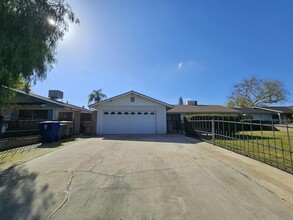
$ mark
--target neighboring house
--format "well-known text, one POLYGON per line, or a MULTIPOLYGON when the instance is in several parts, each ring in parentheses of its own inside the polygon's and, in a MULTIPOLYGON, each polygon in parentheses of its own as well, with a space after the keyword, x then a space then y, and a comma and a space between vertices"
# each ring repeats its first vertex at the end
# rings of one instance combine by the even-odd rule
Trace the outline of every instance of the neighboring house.
POLYGON ((286 120, 291 121, 292 121, 293 109, 289 107, 285 106, 270 106, 268 107, 255 107, 253 108, 258 109, 270 112, 272 116, 272 120, 276 122, 276 123, 280 123, 280 124, 286 120))
POLYGON ((245 119, 249 119, 265 121, 271 121, 272 119, 272 112, 261 110, 263 109, 251 108, 236 108, 234 109, 240 111, 243 118, 245 119))
POLYGON ((97 134, 164 134, 167 132, 166 121, 166 111, 172 108, 173 106, 142 94, 134 91, 130 91, 120 95, 110 98, 94 104, 90 105, 91 108, 97 109, 97 134))
POLYGON ((282 124, 285 120, 290 121, 292 121, 293 109, 292 107, 280 106, 271 106, 269 107, 263 107, 243 108, 234 108, 237 110, 241 112, 244 117, 249 118, 256 120, 268 121, 272 121, 276 123, 282 124))
MULTIPOLYGON (((22 122, 23 126, 30 128, 29 122, 32 125, 34 121, 36 126, 38 122, 43 121, 59 120, 60 121, 73 121, 73 133, 77 134, 80 133, 81 124, 83 119, 87 120, 91 120, 92 111, 81 107, 66 103, 56 100, 58 98, 58 94, 63 96, 63 93, 57 90, 50 90, 51 97, 48 98, 34 94, 28 94, 24 92, 16 90, 12 90, 16 93, 11 102, 11 106, 2 113, 5 122, 18 122, 22 122)), ((20 127, 20 123, 16 124, 20 127)))

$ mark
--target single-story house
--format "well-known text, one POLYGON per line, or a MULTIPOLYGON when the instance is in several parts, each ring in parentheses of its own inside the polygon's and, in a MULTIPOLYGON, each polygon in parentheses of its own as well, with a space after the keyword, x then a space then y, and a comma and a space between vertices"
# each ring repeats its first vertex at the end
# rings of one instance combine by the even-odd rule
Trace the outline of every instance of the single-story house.
MULTIPOLYGON (((4 111, 1 114, 4 119, 4 124, 13 126, 11 125, 16 124, 19 130, 23 126, 29 129, 32 127, 36 127, 40 121, 49 121, 53 120, 64 121, 73 121, 73 133, 76 134, 80 133, 80 129, 84 129, 82 125, 83 121, 92 121, 92 111, 86 108, 59 101, 56 99, 63 98, 63 93, 58 90, 49 90, 49 97, 45 97, 41 96, 31 93, 28 94, 22 91, 11 89, 15 92, 15 96, 13 98, 9 107, 4 111)), ((97 117, 93 117, 94 119, 97 117)))
POLYGON ((293 109, 289 107, 285 106, 268 106, 264 107, 256 107, 254 108, 260 109, 266 111, 268 111, 272 113, 272 119, 278 123, 282 123, 286 120, 292 121, 293 117, 292 119, 293 113, 293 109))
POLYGON ((190 114, 241 114, 236 110, 230 109, 226 107, 218 105, 199 105, 195 102, 189 102, 189 105, 178 105, 174 106, 134 91, 130 91, 114 97, 113 97, 91 105, 89 106, 97 110, 97 134, 165 134, 169 128, 170 122, 174 124, 183 122, 183 117, 190 114), (168 128, 167 125, 167 120, 168 122, 168 128))
POLYGON ((173 106, 166 103, 142 94, 135 91, 130 91, 91 105, 89 106, 97 110, 97 134, 164 134, 167 132, 166 119, 166 114, 167 110, 171 109, 173 106))
POLYGON ((241 112, 244 118, 249 118, 255 120, 270 121, 274 121, 272 122, 282 124, 285 120, 292 121, 293 117, 293 109, 292 107, 282 106, 271 106, 267 107, 263 107, 243 108, 234 108, 237 110, 241 112))
POLYGON ((252 108, 235 108, 235 110, 237 110, 242 113, 241 114, 244 119, 251 119, 255 120, 270 121, 272 120, 272 112, 263 110, 262 109, 252 108))

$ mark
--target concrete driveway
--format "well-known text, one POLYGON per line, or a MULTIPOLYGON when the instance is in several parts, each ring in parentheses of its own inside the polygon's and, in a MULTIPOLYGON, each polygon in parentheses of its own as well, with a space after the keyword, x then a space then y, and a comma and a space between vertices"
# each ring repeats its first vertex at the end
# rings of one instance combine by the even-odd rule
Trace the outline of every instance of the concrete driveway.
POLYGON ((122 220, 137 219, 141 220, 162 219, 285 219, 293 219, 293 176, 269 166, 203 142, 199 142, 193 139, 178 135, 167 135, 157 136, 109 136, 85 139, 62 149, 52 152, 9 170, 0 174, 0 219, 81 219, 122 220))

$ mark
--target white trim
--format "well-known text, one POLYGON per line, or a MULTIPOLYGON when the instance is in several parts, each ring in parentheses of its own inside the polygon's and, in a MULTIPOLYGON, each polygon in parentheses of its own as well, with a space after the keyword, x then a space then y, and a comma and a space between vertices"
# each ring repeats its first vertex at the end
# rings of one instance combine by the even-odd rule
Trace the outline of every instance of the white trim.
POLYGON ((131 91, 115 96, 114 97, 103 100, 97 103, 92 104, 88 107, 92 108, 93 106, 97 106, 101 104, 109 102, 127 95, 132 94, 130 95, 134 94, 136 95, 152 101, 156 103, 158 103, 169 108, 173 108, 173 106, 164 102, 158 100, 142 94, 132 90, 131 91))

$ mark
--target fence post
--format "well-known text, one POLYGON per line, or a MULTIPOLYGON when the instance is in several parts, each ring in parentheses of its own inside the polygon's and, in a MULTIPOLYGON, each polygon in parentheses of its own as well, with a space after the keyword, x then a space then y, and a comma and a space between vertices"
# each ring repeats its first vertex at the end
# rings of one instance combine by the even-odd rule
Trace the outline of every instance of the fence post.
POLYGON ((215 146, 215 126, 214 117, 212 120, 212 132, 211 130, 212 134, 212 142, 215 146))

